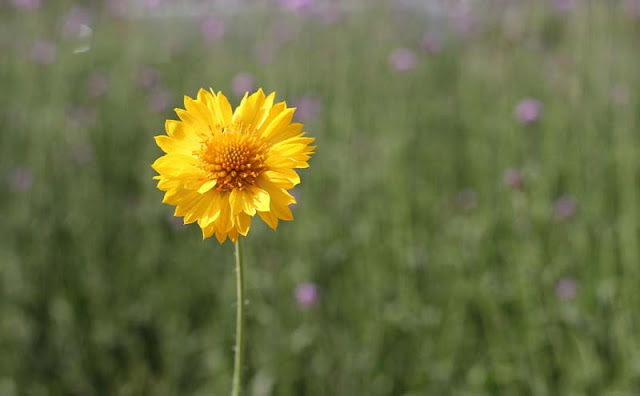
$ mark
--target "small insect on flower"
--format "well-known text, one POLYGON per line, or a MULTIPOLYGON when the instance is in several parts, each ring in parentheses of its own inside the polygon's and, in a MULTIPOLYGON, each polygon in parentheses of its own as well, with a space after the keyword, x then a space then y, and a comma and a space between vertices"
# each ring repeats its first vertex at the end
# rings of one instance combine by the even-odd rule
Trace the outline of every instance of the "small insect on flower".
POLYGON ((296 203, 295 198, 287 191, 301 182, 295 168, 306 168, 315 147, 310 145, 315 139, 305 136, 302 124, 291 122, 296 108, 288 108, 284 102, 274 104, 275 93, 266 96, 261 89, 251 95, 246 94, 234 113, 226 97, 221 93, 209 92, 201 89, 195 99, 185 96, 184 103, 185 109, 175 109, 180 120, 167 120, 165 126, 167 135, 155 136, 156 143, 166 154, 155 161, 152 166, 159 174, 158 188, 165 192, 163 203, 175 205, 175 216, 184 217, 184 224, 198 222, 205 239, 215 234, 220 244, 228 238, 236 243, 239 235, 246 236, 249 231, 252 217, 257 213, 271 228, 276 229, 279 220, 293 220, 289 205, 296 203))

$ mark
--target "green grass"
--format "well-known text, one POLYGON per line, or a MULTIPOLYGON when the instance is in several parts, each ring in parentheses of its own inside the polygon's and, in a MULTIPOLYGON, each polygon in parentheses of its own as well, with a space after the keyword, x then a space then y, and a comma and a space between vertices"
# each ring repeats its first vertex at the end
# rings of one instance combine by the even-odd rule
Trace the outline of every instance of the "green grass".
POLYGON ((171 207, 162 204, 150 165, 161 153, 153 141, 172 111, 151 112, 147 92, 136 83, 136 74, 145 66, 156 68, 175 108, 182 106, 181 96, 209 86, 231 93, 231 80, 240 71, 252 72, 258 84, 287 102, 310 92, 323 100, 323 112, 305 126, 319 147, 296 192, 295 220, 273 232, 255 218, 245 245, 248 296, 246 395, 631 395, 640 393, 640 266, 638 228, 640 87, 640 22, 625 15, 623 6, 589 1, 564 16, 546 4, 485 9, 477 35, 461 38, 440 22, 382 5, 348 15, 337 25, 267 10, 223 16, 228 28, 224 40, 208 44, 200 35, 198 22, 188 18, 116 19, 95 9, 91 51, 74 55, 74 43, 62 37, 60 20, 71 4, 50 1, 38 12, 17 11, 10 3, 0 5, 0 236, 0 395, 223 395, 230 392, 235 318, 235 290, 232 244, 202 239, 198 226, 174 227, 171 207), (519 125, 513 109, 523 97, 533 97, 545 104, 542 118, 532 126, 519 125), (279 47, 273 64, 257 63, 254 48, 274 44, 282 25, 295 30, 297 36, 279 47), (417 69, 401 74, 389 68, 388 54, 399 46, 417 50, 417 69), (298 307, 292 293, 301 282, 315 282, 322 290, 322 300, 309 310, 298 307), (42 66, 29 61, 30 47, 37 40, 57 42, 55 63, 42 66), (443 29, 444 47, 436 56, 419 52, 420 35, 431 29, 443 29), (553 202, 565 194, 578 202, 576 214, 564 222, 554 218, 553 202), (97 72, 109 78, 108 90, 101 98, 88 95, 89 78, 97 72), (574 299, 560 300, 554 289, 561 278, 574 279, 579 285, 574 299), (521 192, 504 185, 503 172, 511 167, 524 172, 524 187, 521 192), (11 184, 15 170, 26 167, 33 173, 33 184, 23 192, 11 184), (629 103, 613 104, 610 91, 619 83, 629 87, 629 103), (459 192, 472 190, 476 204, 461 208, 459 192), (88 147, 91 155, 80 162, 73 154, 88 147), (86 121, 72 121, 77 113, 90 115, 86 121))

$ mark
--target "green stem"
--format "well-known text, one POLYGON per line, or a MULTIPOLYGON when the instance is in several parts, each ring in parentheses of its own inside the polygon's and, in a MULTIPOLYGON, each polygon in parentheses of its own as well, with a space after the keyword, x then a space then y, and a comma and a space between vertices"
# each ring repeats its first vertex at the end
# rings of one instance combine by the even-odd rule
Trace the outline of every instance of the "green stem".
POLYGON ((237 290, 237 307, 236 330, 235 358, 232 391, 232 396, 240 396, 241 392, 243 345, 244 315, 244 284, 243 261, 242 245, 241 242, 242 238, 240 235, 235 245, 235 255, 237 290))

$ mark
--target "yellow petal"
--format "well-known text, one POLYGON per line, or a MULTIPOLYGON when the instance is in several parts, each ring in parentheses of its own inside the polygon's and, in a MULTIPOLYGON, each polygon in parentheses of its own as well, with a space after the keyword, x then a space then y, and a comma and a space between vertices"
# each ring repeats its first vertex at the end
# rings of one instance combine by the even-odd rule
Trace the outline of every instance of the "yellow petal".
POLYGON ((212 236, 215 230, 214 225, 212 222, 211 224, 207 226, 202 228, 203 240, 212 236))
POLYGON ((264 92, 260 89, 249 97, 246 92, 240 104, 236 110, 233 115, 233 123, 242 123, 246 125, 253 125, 256 115, 258 111, 261 107, 264 102, 265 98, 264 92))
POLYGON ((225 192, 226 193, 220 193, 220 199, 219 203, 220 207, 220 212, 218 217, 215 221, 216 233, 220 232, 225 233, 233 228, 233 224, 231 210, 229 202, 229 193, 225 192))
POLYGON ((271 138, 281 133, 290 123, 293 117, 295 109, 294 108, 290 108, 283 111, 271 121, 262 134, 262 137, 266 140, 271 142, 271 138))
POLYGON ((225 95, 220 92, 216 96, 216 106, 214 106, 217 115, 217 119, 222 121, 222 125, 223 127, 231 124, 233 114, 231 106, 228 100, 225 95))
POLYGON ((257 113, 254 120, 254 124, 255 128, 260 128, 261 126, 269 116, 271 108, 273 107, 273 102, 275 98, 275 93, 270 93, 266 98, 257 113))
POLYGON ((277 169, 264 172, 261 176, 265 177, 277 186, 285 189, 289 189, 300 183, 300 179, 298 174, 294 170, 290 169, 277 169))
POLYGON ((264 212, 259 211, 258 214, 265 223, 271 228, 275 230, 277 229, 278 223, 278 218, 272 213, 268 211, 264 211, 264 212))
POLYGON ((192 115, 206 125, 211 125, 213 122, 212 115, 205 103, 198 100, 194 100, 188 96, 184 96, 184 103, 186 111, 192 115))
POLYGON ((191 155, 198 147, 197 145, 193 144, 188 140, 177 140, 165 135, 154 136, 157 145, 166 153, 173 153, 187 155, 191 155))
POLYGON ((235 223, 236 225, 236 230, 241 234, 245 236, 248 234, 250 228, 251 220, 251 216, 248 215, 244 213, 239 213, 236 217, 235 223))
POLYGON ((247 190, 251 200, 252 209, 252 213, 244 212, 252 216, 255 214, 255 210, 264 211, 268 211, 270 206, 270 197, 267 191, 257 187, 253 186, 247 190))
POLYGON ((183 122, 175 120, 165 120, 165 130, 167 134, 174 139, 179 140, 191 140, 195 141, 197 138, 197 136, 193 130, 183 122))
MULTIPOLYGON (((283 125, 268 138, 268 142, 274 145, 282 141, 299 136, 302 132, 303 125, 299 123, 292 123, 287 125, 285 124, 283 125)), ((294 108, 289 110, 295 110, 294 108)))
POLYGON ((257 131, 259 135, 263 135, 264 131, 274 119, 286 109, 286 102, 281 102, 276 104, 271 107, 267 116, 259 126, 257 131))
POLYGON ((186 126, 186 127, 191 128, 192 132, 202 139, 207 139, 207 132, 210 131, 209 125, 205 122, 207 121, 199 116, 182 109, 176 108, 175 111, 178 116, 186 126))
POLYGON ((212 179, 214 180, 209 180, 202 184, 202 185, 197 191, 202 194, 210 190, 215 186, 217 182, 216 179, 212 179))
POLYGON ((216 238, 221 244, 225 241, 227 237, 227 233, 216 230, 215 233, 216 238))
POLYGON ((236 229, 233 229, 229 231, 228 234, 229 239, 233 242, 236 243, 238 239, 238 233, 236 229))
POLYGON ((198 219, 198 223, 201 228, 206 228, 213 225, 215 221, 220 215, 220 193, 216 193, 211 196, 208 208, 207 209, 202 216, 198 219))
POLYGON ((231 211, 233 215, 237 215, 239 213, 244 212, 252 216, 255 214, 255 208, 252 204, 252 200, 247 191, 245 190, 233 189, 229 196, 229 202, 231 207, 231 211))
POLYGON ((196 162, 195 158, 186 155, 170 153, 172 154, 167 154, 159 158, 152 164, 152 168, 162 175, 169 176, 180 176, 184 174, 197 174, 203 171, 195 166, 196 162))

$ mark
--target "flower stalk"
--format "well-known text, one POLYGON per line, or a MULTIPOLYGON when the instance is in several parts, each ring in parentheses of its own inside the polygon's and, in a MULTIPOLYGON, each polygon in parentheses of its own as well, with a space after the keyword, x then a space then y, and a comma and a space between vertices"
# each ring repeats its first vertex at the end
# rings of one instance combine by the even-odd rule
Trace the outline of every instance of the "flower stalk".
POLYGON ((234 366, 232 389, 232 396, 241 396, 242 375, 243 343, 244 319, 244 282, 243 263, 242 238, 239 238, 235 244, 235 257, 236 275, 237 293, 236 336, 234 366))

